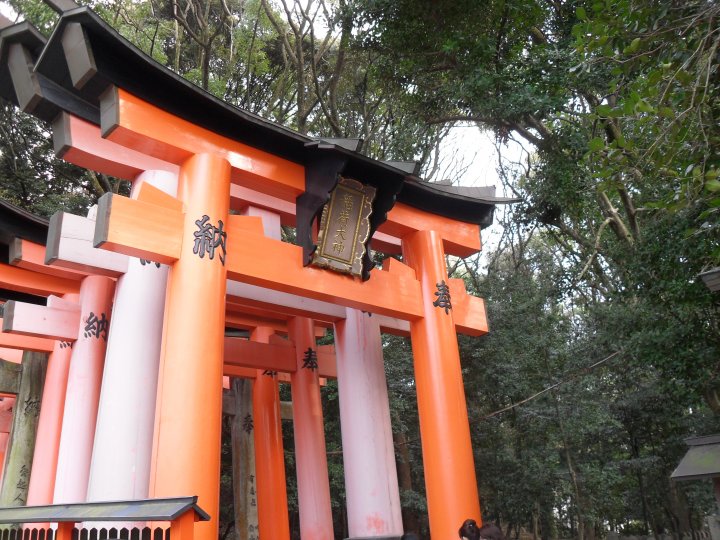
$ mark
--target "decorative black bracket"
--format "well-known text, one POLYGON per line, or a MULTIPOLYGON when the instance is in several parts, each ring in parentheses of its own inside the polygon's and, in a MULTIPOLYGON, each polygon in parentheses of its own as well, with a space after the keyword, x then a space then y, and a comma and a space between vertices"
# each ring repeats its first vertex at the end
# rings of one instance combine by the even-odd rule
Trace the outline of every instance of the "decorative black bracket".
MULTIPOLYGON (((374 265, 368 248, 371 238, 380 225, 386 221, 388 213, 394 206, 398 192, 402 189, 405 177, 397 172, 397 162, 389 166, 395 170, 387 170, 388 174, 380 174, 368 168, 368 163, 374 161, 334 141, 323 140, 309 143, 305 147, 315 149, 310 160, 305 164, 306 176, 306 191, 296 199, 297 241, 303 248, 303 264, 308 266, 317 247, 313 240, 313 223, 320 218, 324 205, 329 201, 331 192, 337 185, 340 174, 376 188, 376 194, 370 219, 370 229, 362 266, 362 280, 367 280, 374 265)), ((404 172, 412 174, 409 170, 404 172)))
POLYGON ((310 162, 305 164, 305 177, 306 191, 296 198, 296 212, 297 242, 303 249, 303 264, 306 266, 310 264, 313 254, 317 247, 313 240, 313 224, 322 212, 323 206, 328 202, 331 192, 337 184, 339 176, 347 163, 347 159, 344 155, 329 152, 315 154, 310 162))

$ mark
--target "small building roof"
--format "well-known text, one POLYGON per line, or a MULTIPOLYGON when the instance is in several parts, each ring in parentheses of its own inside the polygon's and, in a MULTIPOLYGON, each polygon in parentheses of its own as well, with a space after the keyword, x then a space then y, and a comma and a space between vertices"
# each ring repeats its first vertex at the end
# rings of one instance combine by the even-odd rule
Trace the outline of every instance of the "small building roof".
POLYGON ((700 437, 690 438, 685 441, 690 447, 671 476, 673 480, 691 480, 696 479, 720 477, 720 434, 700 437))
POLYGON ((703 281, 709 290, 715 292, 720 290, 720 267, 715 267, 698 275, 703 281))
POLYGON ((189 511, 195 512, 195 521, 208 521, 211 517, 197 505, 197 496, 173 498, 124 501, 117 501, 18 507, 0 508, 0 524, 59 522, 128 521, 172 521, 189 511))

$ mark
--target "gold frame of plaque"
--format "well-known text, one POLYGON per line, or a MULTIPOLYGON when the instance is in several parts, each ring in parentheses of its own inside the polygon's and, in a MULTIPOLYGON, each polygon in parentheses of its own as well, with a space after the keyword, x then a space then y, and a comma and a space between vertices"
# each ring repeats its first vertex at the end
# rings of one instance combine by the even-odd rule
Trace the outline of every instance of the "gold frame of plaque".
POLYGON ((313 255, 312 264, 319 267, 326 268, 358 277, 362 277, 362 260, 366 250, 366 244, 370 231, 369 219, 372 212, 372 205, 376 192, 374 187, 365 185, 358 181, 341 176, 322 212, 316 250, 313 255))

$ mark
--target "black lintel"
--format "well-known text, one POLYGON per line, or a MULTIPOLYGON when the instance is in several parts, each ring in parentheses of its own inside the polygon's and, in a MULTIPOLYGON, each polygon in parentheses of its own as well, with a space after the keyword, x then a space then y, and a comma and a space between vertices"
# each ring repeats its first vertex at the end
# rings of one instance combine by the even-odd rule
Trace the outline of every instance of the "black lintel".
POLYGON ((55 11, 59 14, 80 7, 80 5, 76 3, 72 0, 43 0, 45 4, 55 11))
POLYGON ((421 163, 414 161, 383 161, 383 163, 400 170, 408 174, 408 175, 417 176, 419 175, 421 167, 421 163))

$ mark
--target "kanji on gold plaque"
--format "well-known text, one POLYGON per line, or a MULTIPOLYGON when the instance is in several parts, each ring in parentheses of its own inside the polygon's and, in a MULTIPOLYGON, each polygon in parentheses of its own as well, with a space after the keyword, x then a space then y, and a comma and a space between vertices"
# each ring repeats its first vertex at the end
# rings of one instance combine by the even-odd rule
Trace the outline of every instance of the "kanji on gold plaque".
POLYGON ((341 177, 337 185, 332 192, 330 200, 323 209, 317 248, 312 261, 314 265, 362 277, 362 262, 370 229, 369 219, 372 212, 372 202, 375 196, 375 188, 363 184, 357 181, 341 177))

